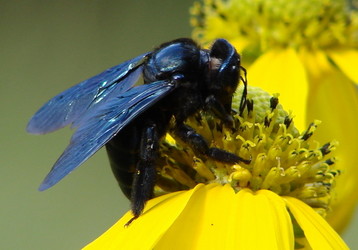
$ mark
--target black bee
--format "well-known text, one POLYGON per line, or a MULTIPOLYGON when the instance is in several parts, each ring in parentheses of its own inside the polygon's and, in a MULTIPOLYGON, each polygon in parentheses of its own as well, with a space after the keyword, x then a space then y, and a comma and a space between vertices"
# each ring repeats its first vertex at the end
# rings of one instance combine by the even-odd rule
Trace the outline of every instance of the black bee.
POLYGON ((134 218, 139 217, 147 200, 152 197, 156 176, 155 162, 158 154, 159 141, 169 130, 185 142, 198 154, 221 162, 236 163, 240 161, 249 162, 236 155, 217 148, 210 148, 204 138, 184 123, 186 118, 201 110, 208 110, 225 124, 232 125, 231 111, 232 96, 238 85, 240 77, 240 57, 233 46, 224 39, 217 39, 209 50, 201 49, 193 40, 183 38, 162 44, 152 52, 146 53, 111 68, 66 90, 53 98, 37 111, 28 124, 27 131, 36 134, 45 134, 71 124, 76 130, 71 139, 70 143, 44 180, 39 189, 44 190, 55 184, 99 150, 102 146, 106 145, 112 169, 125 195, 131 199, 134 218), (141 75, 145 84, 136 84, 141 75), (175 126, 170 126, 170 121, 174 116, 175 126))

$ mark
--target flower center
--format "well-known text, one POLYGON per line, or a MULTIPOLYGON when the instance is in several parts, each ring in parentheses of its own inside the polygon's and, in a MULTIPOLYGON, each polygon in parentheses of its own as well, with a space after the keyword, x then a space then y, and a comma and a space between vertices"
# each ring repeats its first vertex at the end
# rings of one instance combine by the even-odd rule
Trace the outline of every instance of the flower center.
MULTIPOLYGON (((327 157, 335 148, 338 142, 330 142, 321 146, 313 138, 313 134, 320 122, 315 120, 301 135, 294 126, 292 118, 282 107, 278 102, 278 98, 270 96, 259 88, 249 87, 248 100, 247 106, 242 115, 234 114, 234 125, 232 129, 223 125, 219 120, 207 113, 203 112, 189 118, 186 122, 209 142, 210 146, 219 148, 235 154, 244 159, 251 159, 250 163, 240 162, 234 165, 216 161, 207 157, 196 155, 190 147, 176 138, 169 135, 160 143, 160 159, 157 164, 158 178, 154 194, 158 196, 165 193, 192 188, 199 183, 211 183, 230 184, 236 192, 244 188, 249 188, 255 191, 262 189, 270 190, 282 196, 293 196, 305 202, 317 210, 320 214, 325 215, 330 203, 332 187, 339 171, 334 169, 335 158, 327 157)), ((239 110, 242 87, 234 97, 233 110, 239 110)))
POLYGON ((206 43, 211 41, 217 37, 225 38, 232 42, 236 40, 241 42, 241 48, 245 46, 248 51, 256 51, 265 52, 267 49, 291 47, 297 49, 301 47, 308 49, 323 49, 338 48, 341 46, 357 48, 358 44, 357 29, 358 31, 358 11, 352 6, 347 6, 349 1, 339 0, 313 0, 309 1, 293 0, 278 0, 274 1, 260 0, 253 1, 251 0, 205 0, 203 4, 196 2, 191 10, 192 17, 191 22, 194 27, 193 36, 202 43, 206 43))

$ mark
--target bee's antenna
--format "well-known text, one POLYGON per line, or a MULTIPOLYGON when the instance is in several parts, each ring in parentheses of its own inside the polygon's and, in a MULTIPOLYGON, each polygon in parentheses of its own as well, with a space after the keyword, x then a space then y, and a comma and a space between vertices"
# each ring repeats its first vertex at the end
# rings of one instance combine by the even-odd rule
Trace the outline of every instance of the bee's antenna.
POLYGON ((244 72, 244 76, 243 78, 240 74, 240 78, 244 85, 244 87, 240 103, 239 112, 240 116, 241 116, 246 106, 247 102, 247 71, 244 67, 240 65, 240 69, 244 72))

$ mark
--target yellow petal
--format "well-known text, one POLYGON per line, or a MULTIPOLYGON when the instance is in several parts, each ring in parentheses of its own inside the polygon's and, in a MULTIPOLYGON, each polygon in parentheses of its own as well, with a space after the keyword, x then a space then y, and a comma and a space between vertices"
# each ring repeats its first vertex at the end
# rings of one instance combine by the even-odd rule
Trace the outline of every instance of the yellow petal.
POLYGON ((266 53, 256 60, 252 66, 248 70, 248 84, 254 86, 260 87, 272 94, 275 93, 280 93, 279 100, 285 110, 292 110, 295 117, 295 126, 302 131, 305 127, 306 109, 306 105, 308 86, 304 68, 294 49, 287 49, 285 50, 273 50, 266 53))
POLYGON ((188 205, 168 231, 157 244, 155 249, 245 249, 293 249, 293 245, 294 241, 293 236, 292 224, 284 202, 280 197, 269 191, 260 191, 256 194, 249 190, 241 190, 237 195, 229 185, 222 186, 218 185, 207 185, 205 196, 194 200, 188 205))
POLYGON ((357 68, 358 62, 358 51, 353 49, 351 50, 341 50, 331 51, 327 52, 328 54, 342 71, 350 78, 353 82, 358 83, 358 72, 357 68))
POLYGON ((332 203, 332 207, 333 213, 326 218, 334 228, 340 232, 344 227, 350 217, 358 199, 357 185, 358 181, 358 172, 356 169, 358 165, 358 158, 355 157, 358 151, 358 116, 358 100, 355 87, 349 79, 329 63, 324 53, 320 52, 310 52, 306 54, 302 54, 302 59, 307 66, 307 74, 312 87, 308 99, 308 103, 307 120, 319 119, 323 122, 315 133, 315 139, 323 143, 336 139, 340 143, 334 155, 338 157, 336 168, 342 170, 342 175, 338 177, 335 189, 337 194, 332 203))
POLYGON ((295 198, 289 197, 285 197, 286 204, 304 232, 306 238, 312 248, 313 249, 332 250, 349 249, 348 247, 340 237, 330 226, 327 222, 310 207, 306 204, 299 200, 295 198))
POLYGON ((294 249, 294 242, 292 224, 291 220, 284 203, 281 197, 270 191, 265 190, 261 190, 255 193, 247 189, 240 191, 237 195, 238 206, 237 209, 237 220, 238 220, 236 237, 240 237, 240 241, 236 249, 294 249))
POLYGON ((233 190, 230 186, 223 186, 215 184, 205 186, 206 192, 201 194, 201 197, 198 197, 191 202, 181 214, 176 221, 161 239, 156 246, 155 249, 210 249, 231 249, 233 248, 228 248, 225 237, 229 238, 229 244, 235 242, 235 239, 226 234, 228 230, 227 225, 229 223, 228 219, 230 212, 231 205, 232 205, 235 194, 233 190))
POLYGON ((173 193, 159 197, 149 201, 146 206, 143 214, 139 218, 135 220, 127 227, 124 226, 132 217, 131 211, 124 215, 121 219, 99 238, 85 247, 86 250, 99 249, 124 249, 128 250, 133 249, 152 249, 160 238, 168 229, 178 217, 194 194, 203 189, 203 185, 197 185, 195 188, 189 191, 185 191, 173 193), (144 245, 147 248, 143 248, 144 245))
POLYGON ((198 185, 193 190, 166 195, 155 199, 149 202, 143 215, 132 223, 129 227, 125 228, 124 225, 131 217, 130 213, 126 215, 102 236, 88 246, 84 249, 174 249, 182 250, 189 249, 269 249, 293 249, 294 245, 292 223, 284 202, 278 195, 266 190, 255 193, 247 189, 241 191, 236 194, 229 185, 223 186, 216 184, 198 185))

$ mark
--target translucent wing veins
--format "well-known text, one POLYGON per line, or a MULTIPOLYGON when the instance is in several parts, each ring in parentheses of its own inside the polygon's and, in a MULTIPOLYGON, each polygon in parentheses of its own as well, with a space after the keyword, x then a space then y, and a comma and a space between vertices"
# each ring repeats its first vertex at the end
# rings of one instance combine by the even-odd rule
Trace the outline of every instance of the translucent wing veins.
POLYGON ((55 184, 85 161, 96 152, 118 133, 121 129, 138 116, 173 90, 176 86, 165 80, 135 87, 120 95, 115 98, 112 98, 103 105, 96 109, 93 113, 85 115, 78 125, 78 128, 72 137, 69 145, 61 156, 57 161, 41 185, 39 190, 45 190, 55 184))
POLYGON ((113 91, 117 93, 124 92, 126 91, 136 83, 141 73, 142 65, 149 53, 145 53, 135 58, 113 67, 64 91, 53 98, 43 105, 31 119, 27 127, 28 132, 36 134, 43 134, 51 132, 61 128, 79 120, 90 106, 93 107, 101 104, 104 100, 108 99, 113 91))

